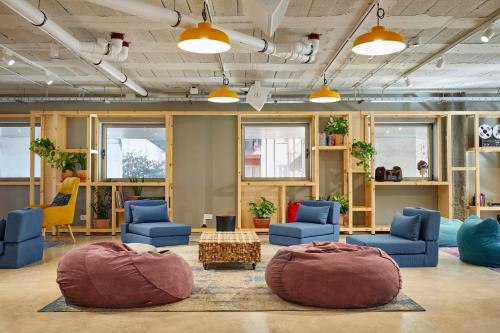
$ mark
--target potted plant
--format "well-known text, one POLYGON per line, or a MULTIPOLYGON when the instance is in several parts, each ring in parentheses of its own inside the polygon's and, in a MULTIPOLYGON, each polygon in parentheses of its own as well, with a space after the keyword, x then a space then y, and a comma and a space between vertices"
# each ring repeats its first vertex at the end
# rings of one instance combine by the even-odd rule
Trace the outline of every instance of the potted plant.
POLYGON ((268 200, 264 197, 261 197, 261 203, 250 202, 249 204, 250 210, 255 216, 254 220, 254 224, 255 228, 268 228, 270 223, 270 218, 277 210, 276 206, 272 202, 268 200))
POLYGON ((58 151, 56 151, 55 155, 51 158, 49 158, 49 165, 58 169, 62 171, 62 178, 63 180, 69 177, 73 177, 77 159, 75 154, 58 151))
POLYGON ((355 140, 352 144, 351 155, 359 160, 356 164, 358 166, 362 166, 364 171, 367 178, 371 180, 372 176, 369 169, 370 167, 370 162, 376 154, 376 150, 371 144, 364 141, 357 141, 355 140))
MULTIPOLYGON (((143 186, 137 185, 133 186, 132 187, 134 193, 134 196, 132 196, 131 195, 130 200, 140 200, 143 188, 143 186)), ((134 176, 135 177, 129 177, 129 181, 132 183, 139 183, 139 178, 134 176)), ((140 182, 143 183, 144 183, 144 177, 142 177, 140 182)))
POLYGON ((80 170, 77 171, 77 175, 80 179, 82 181, 86 181, 87 177, 87 155, 84 153, 75 154, 75 155, 77 163, 80 165, 80 170))
POLYGON ((347 224, 347 216, 349 208, 349 202, 346 197, 338 193, 332 193, 328 198, 329 201, 333 201, 338 202, 340 206, 340 210, 339 225, 346 226, 347 224))
POLYGON ((39 156, 43 158, 48 158, 53 156, 54 155, 55 147, 54 143, 48 138, 38 138, 32 141, 31 141, 29 149, 33 152, 39 156))
POLYGON ((344 141, 344 137, 349 131, 349 125, 348 120, 342 117, 333 117, 331 115, 325 127, 325 132, 329 135, 333 135, 334 145, 338 146, 343 145, 344 141))
POLYGON ((104 229, 108 228, 110 223, 109 214, 111 207, 112 200, 111 195, 111 187, 105 187, 103 188, 93 188, 94 196, 94 201, 91 205, 93 212, 93 224, 94 228, 99 229, 104 229))

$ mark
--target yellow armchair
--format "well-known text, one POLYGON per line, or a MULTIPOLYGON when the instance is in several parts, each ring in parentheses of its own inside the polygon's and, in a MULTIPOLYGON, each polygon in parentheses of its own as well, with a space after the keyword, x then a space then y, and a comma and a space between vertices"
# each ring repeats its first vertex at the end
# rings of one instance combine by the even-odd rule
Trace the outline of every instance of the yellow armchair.
POLYGON ((59 226, 66 226, 74 243, 75 239, 71 229, 71 224, 73 223, 80 179, 76 177, 65 178, 58 193, 67 194, 71 194, 69 202, 63 206, 43 206, 43 235, 45 232, 46 228, 55 227, 58 237, 59 235, 59 226))

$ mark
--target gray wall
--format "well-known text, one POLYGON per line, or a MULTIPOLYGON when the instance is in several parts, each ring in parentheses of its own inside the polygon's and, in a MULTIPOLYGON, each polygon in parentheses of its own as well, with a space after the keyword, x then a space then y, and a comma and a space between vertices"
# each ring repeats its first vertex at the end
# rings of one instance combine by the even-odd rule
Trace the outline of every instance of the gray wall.
POLYGON ((236 118, 228 116, 180 116, 174 118, 174 147, 173 168, 174 204, 175 222, 189 224, 195 227, 201 227, 204 212, 214 214, 214 221, 208 221, 208 226, 214 226, 215 220, 215 215, 236 215, 237 205, 237 141, 236 118))

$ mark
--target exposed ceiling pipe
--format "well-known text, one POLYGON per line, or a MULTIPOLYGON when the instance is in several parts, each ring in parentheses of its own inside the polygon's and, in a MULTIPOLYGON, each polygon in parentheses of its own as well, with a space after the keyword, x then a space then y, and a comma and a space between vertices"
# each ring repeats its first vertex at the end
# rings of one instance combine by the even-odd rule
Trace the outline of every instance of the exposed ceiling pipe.
POLYGON ((391 81, 385 84, 382 88, 385 89, 394 84, 400 80, 409 76, 424 66, 433 61, 441 57, 456 46, 462 43, 479 32, 485 29, 500 18, 500 9, 497 9, 494 13, 490 15, 487 19, 477 26, 471 29, 466 33, 462 35, 449 44, 432 54, 427 57, 422 61, 413 67, 401 74, 398 78, 391 81))
MULTIPOLYGON (((224 31, 229 37, 232 43, 237 43, 244 47, 253 51, 289 60, 293 59, 298 62, 305 63, 310 63, 315 57, 315 53, 318 47, 314 48, 311 40, 307 43, 300 42, 289 44, 276 44, 270 41, 252 36, 216 25, 213 25, 214 28, 224 31)), ((196 26, 201 20, 186 15, 182 15, 179 11, 173 10, 155 5, 150 3, 136 0, 85 0, 85 1, 143 18, 167 24, 173 28, 188 28, 196 26)), ((319 40, 319 36, 315 39, 319 40)))
MULTIPOLYGON (((178 96, 156 97, 133 98, 119 97, 67 97, 63 96, 59 97, 0 97, 0 104, 5 103, 28 103, 67 102, 120 103, 155 103, 178 102, 207 102, 207 96, 197 95, 199 96, 178 96)), ((394 96, 390 97, 358 96, 348 96, 342 95, 342 102, 347 103, 361 103, 359 101, 373 103, 432 103, 455 102, 500 102, 500 96, 442 96, 438 97, 432 96, 426 96, 420 97, 416 96, 402 97, 394 96)), ((309 104, 308 99, 303 97, 272 97, 267 99, 266 104, 309 104)), ((247 102, 244 100, 239 100, 240 105, 247 102)))
MULTIPOLYGON (((100 45, 97 43, 82 43, 49 18, 47 16, 44 12, 33 6, 25 0, 0 0, 4 4, 34 25, 51 36, 69 49, 78 54, 88 61, 92 61, 81 51, 88 53, 96 53, 94 51, 99 49, 100 45)), ((134 91, 141 96, 147 96, 148 92, 132 80, 128 79, 126 75, 105 60, 102 60, 96 63, 93 63, 96 67, 102 70, 134 91)))

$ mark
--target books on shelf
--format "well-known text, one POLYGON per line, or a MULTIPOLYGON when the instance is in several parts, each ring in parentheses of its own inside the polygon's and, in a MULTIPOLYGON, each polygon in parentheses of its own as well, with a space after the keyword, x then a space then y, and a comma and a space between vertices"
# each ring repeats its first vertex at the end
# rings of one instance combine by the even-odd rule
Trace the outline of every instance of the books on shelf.
POLYGON ((124 208, 124 200, 123 193, 120 191, 116 191, 115 196, 116 194, 116 208, 124 208))

